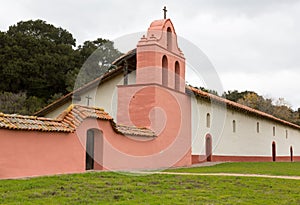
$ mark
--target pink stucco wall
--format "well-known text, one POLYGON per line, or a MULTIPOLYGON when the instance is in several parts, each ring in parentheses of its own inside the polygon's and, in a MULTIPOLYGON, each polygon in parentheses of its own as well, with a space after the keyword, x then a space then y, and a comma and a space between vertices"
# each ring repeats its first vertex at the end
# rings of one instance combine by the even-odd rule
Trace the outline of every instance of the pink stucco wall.
POLYGON ((45 132, 11 130, 5 129, 0 129, 0 178, 10 178, 43 175, 65 173, 81 172, 84 171, 85 161, 84 162, 85 152, 75 135, 71 133, 45 132))
MULTIPOLYGON (((95 134, 95 142, 98 137, 99 144, 95 144, 95 155, 95 162, 102 166, 97 165, 96 169, 102 168, 106 170, 125 170, 148 169, 155 169, 174 166, 186 166, 191 164, 191 151, 189 141, 186 136, 182 135, 179 136, 171 143, 162 137, 154 138, 146 140, 141 137, 124 136, 115 132, 108 121, 104 121, 92 119, 86 119, 76 132, 78 136, 83 136, 86 134, 86 127, 100 130, 99 135, 95 134), (99 140, 100 137, 104 140, 99 140)), ((84 146, 86 138, 80 137, 80 141, 84 146)))
POLYGON ((84 120, 74 133, 48 132, 24 131, 0 129, 0 178, 15 178, 57 174, 70 173, 79 173, 85 171, 85 157, 86 134, 88 129, 95 129, 95 164, 94 169, 117 170, 150 169, 174 166, 182 166, 191 164, 191 152, 189 138, 180 134, 172 143, 163 137, 153 138, 145 140, 141 137, 124 136, 115 132, 109 121, 88 118, 84 120), (184 148, 181 152, 177 151, 184 148))
MULTIPOLYGON (((149 84, 145 85, 140 85, 118 86, 118 123, 128 125, 133 125, 138 127, 145 126, 155 131, 157 138, 149 141, 129 141, 126 137, 110 139, 112 144, 118 147, 118 149, 130 156, 135 156, 132 160, 140 164, 139 169, 144 167, 149 168, 154 167, 158 168, 162 167, 179 166, 187 166, 191 164, 191 156, 186 153, 190 153, 191 145, 191 106, 190 99, 186 94, 154 84, 149 84)), ((132 165, 133 167, 137 167, 137 165, 132 165)))

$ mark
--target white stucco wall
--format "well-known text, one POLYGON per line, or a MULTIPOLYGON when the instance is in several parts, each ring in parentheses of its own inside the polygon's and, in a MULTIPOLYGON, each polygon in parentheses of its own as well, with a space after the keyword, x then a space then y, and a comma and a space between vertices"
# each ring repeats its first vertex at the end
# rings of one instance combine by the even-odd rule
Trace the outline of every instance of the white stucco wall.
POLYGON ((56 118, 65 110, 69 107, 70 104, 71 106, 71 101, 68 101, 68 102, 57 108, 53 111, 44 116, 44 117, 51 118, 56 118))
POLYGON ((244 113, 236 110, 228 109, 221 105, 211 104, 205 101, 197 99, 193 99, 193 103, 192 108, 193 112, 192 119, 193 117, 192 134, 192 155, 205 155, 205 137, 208 133, 212 135, 213 149, 213 155, 232 156, 272 156, 272 142, 276 141, 276 156, 290 156, 290 146, 294 147, 293 148, 294 155, 300 155, 300 130, 286 126, 276 122, 244 113), (206 127, 206 114, 210 112, 211 124, 210 128, 206 127), (236 132, 233 132, 232 120, 236 120, 236 132), (257 122, 259 122, 259 133, 257 133, 257 122), (275 126, 275 136, 273 136, 273 126, 275 126), (286 129, 289 135, 286 138, 286 129))

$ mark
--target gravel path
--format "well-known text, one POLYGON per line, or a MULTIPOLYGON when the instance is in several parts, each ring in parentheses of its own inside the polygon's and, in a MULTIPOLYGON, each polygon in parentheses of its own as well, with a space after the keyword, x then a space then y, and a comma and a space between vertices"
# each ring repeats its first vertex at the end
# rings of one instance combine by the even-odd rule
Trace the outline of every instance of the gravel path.
POLYGON ((183 175, 200 176, 227 176, 244 177, 249 177, 266 178, 272 178, 283 179, 287 179, 300 180, 300 176, 281 176, 269 175, 253 174, 249 174, 231 173, 191 173, 173 172, 137 172, 135 173, 144 174, 154 174, 171 175, 183 175))

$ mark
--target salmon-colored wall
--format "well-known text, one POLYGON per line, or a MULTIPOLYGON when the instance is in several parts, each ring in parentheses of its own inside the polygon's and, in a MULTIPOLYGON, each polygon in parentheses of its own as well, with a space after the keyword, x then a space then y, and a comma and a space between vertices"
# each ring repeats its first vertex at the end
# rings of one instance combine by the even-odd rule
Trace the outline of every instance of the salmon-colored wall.
POLYGON ((167 58, 167 70, 168 82, 166 86, 173 89, 175 88, 175 76, 177 76, 178 82, 179 80, 179 85, 176 89, 182 92, 185 92, 185 60, 184 56, 182 52, 179 48, 177 42, 177 37, 172 22, 168 19, 153 21, 147 32, 147 36, 143 36, 137 45, 137 54, 136 83, 139 84, 151 83, 162 84, 162 60, 164 56, 167 58), (177 75, 175 72, 175 63, 178 62, 180 72, 177 75), (167 32, 169 28, 170 32, 167 32))
MULTIPOLYGON (((125 137, 110 139, 112 144, 116 146, 121 152, 134 157, 129 161, 135 162, 126 168, 130 169, 135 167, 142 168, 155 168, 175 166, 187 166, 191 164, 191 104, 189 96, 183 93, 154 84, 149 84, 145 85, 138 85, 118 86, 118 123, 128 125, 133 125, 139 127, 147 127, 155 131, 157 137, 148 141, 138 141, 125 137), (143 160, 139 161, 138 156, 143 160)), ((122 167, 127 167, 124 163, 122 167)), ((118 163, 122 164, 122 160, 118 163)))
MULTIPOLYGON (((94 169, 101 170, 122 170, 145 169, 154 169, 175 166, 187 166, 191 164, 190 129, 183 129, 176 135, 170 137, 166 136, 160 136, 156 138, 151 138, 126 136, 116 133, 111 124, 110 121, 91 118, 87 118, 81 124, 74 133, 50 132, 24 131, 4 129, 0 129, 0 178, 15 178, 68 173, 77 173, 85 171, 85 163, 86 153, 85 151, 87 130, 92 129, 95 131, 95 158, 94 169)), ((190 125, 189 119, 186 119, 186 124, 190 125)))
POLYGON ((0 129, 0 178, 9 178, 42 175, 65 173, 80 172, 84 171, 84 155, 85 153, 76 136, 71 133, 47 132, 25 131, 21 131, 4 129, 0 129))
POLYGON ((136 83, 138 84, 153 83, 162 84, 162 59, 164 55, 167 57, 168 65, 167 73, 168 77, 168 83, 167 87, 175 89, 175 76, 178 75, 179 83, 179 91, 185 92, 185 60, 162 49, 155 48, 149 47, 145 50, 143 47, 144 50, 137 52, 137 58, 136 83), (175 73, 175 63, 178 62, 179 64, 180 71, 179 75, 175 73), (160 51, 155 51, 158 49, 160 51))
POLYGON ((98 120, 90 118, 85 120, 77 130, 76 133, 80 140, 81 145, 85 147, 86 139, 86 132, 88 128, 97 129, 103 134, 95 135, 95 148, 103 146, 102 150, 95 151, 95 155, 94 159, 96 164, 95 169, 116 170, 154 169, 178 166, 187 166, 191 164, 191 155, 190 142, 185 135, 179 135, 172 143, 167 146, 165 139, 161 138, 151 138, 147 140, 143 139, 145 137, 139 137, 125 136, 117 133, 113 130, 109 121, 98 120), (102 137, 102 141, 98 139, 102 137), (143 138, 140 141, 139 138, 143 138), (99 144, 96 143, 98 140, 99 144))
POLYGON ((138 168, 142 169, 167 167, 174 166, 186 166, 191 165, 191 102, 189 97, 185 93, 185 59, 177 44, 177 38, 172 22, 168 19, 155 21, 149 27, 146 38, 144 35, 137 45, 137 58, 136 81, 135 85, 118 85, 118 98, 117 123, 127 125, 139 127, 147 127, 154 131, 157 137, 148 141, 135 139, 128 137, 107 138, 117 151, 111 150, 107 154, 111 156, 116 156, 114 160, 121 167, 116 167, 114 163, 108 165, 114 168, 131 169, 138 168), (175 74, 175 63, 178 62, 179 68, 179 73, 175 74), (165 55, 166 59, 164 66, 167 70, 163 69, 163 59, 165 55), (167 77, 163 83, 163 75, 167 77), (167 33, 168 28, 172 31, 167 33), (175 87, 175 80, 177 85, 175 87))

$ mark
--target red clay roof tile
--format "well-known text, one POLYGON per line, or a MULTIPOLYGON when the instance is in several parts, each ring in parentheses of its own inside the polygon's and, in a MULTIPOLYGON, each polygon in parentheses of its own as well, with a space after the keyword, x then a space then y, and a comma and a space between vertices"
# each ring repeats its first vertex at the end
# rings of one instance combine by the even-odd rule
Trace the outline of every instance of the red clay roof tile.
POLYGON ((6 114, 0 113, 0 128, 8 129, 23 130, 41 131, 50 132, 71 132, 75 131, 77 127, 81 124, 84 119, 89 118, 95 118, 101 120, 105 120, 110 121, 112 127, 116 132, 124 135, 128 135, 150 137, 155 137, 155 133, 149 129, 143 128, 131 127, 133 126, 116 125, 111 116, 101 108, 83 106, 79 105, 71 105, 56 119, 52 119, 48 118, 32 116, 25 116, 13 114, 6 114))

